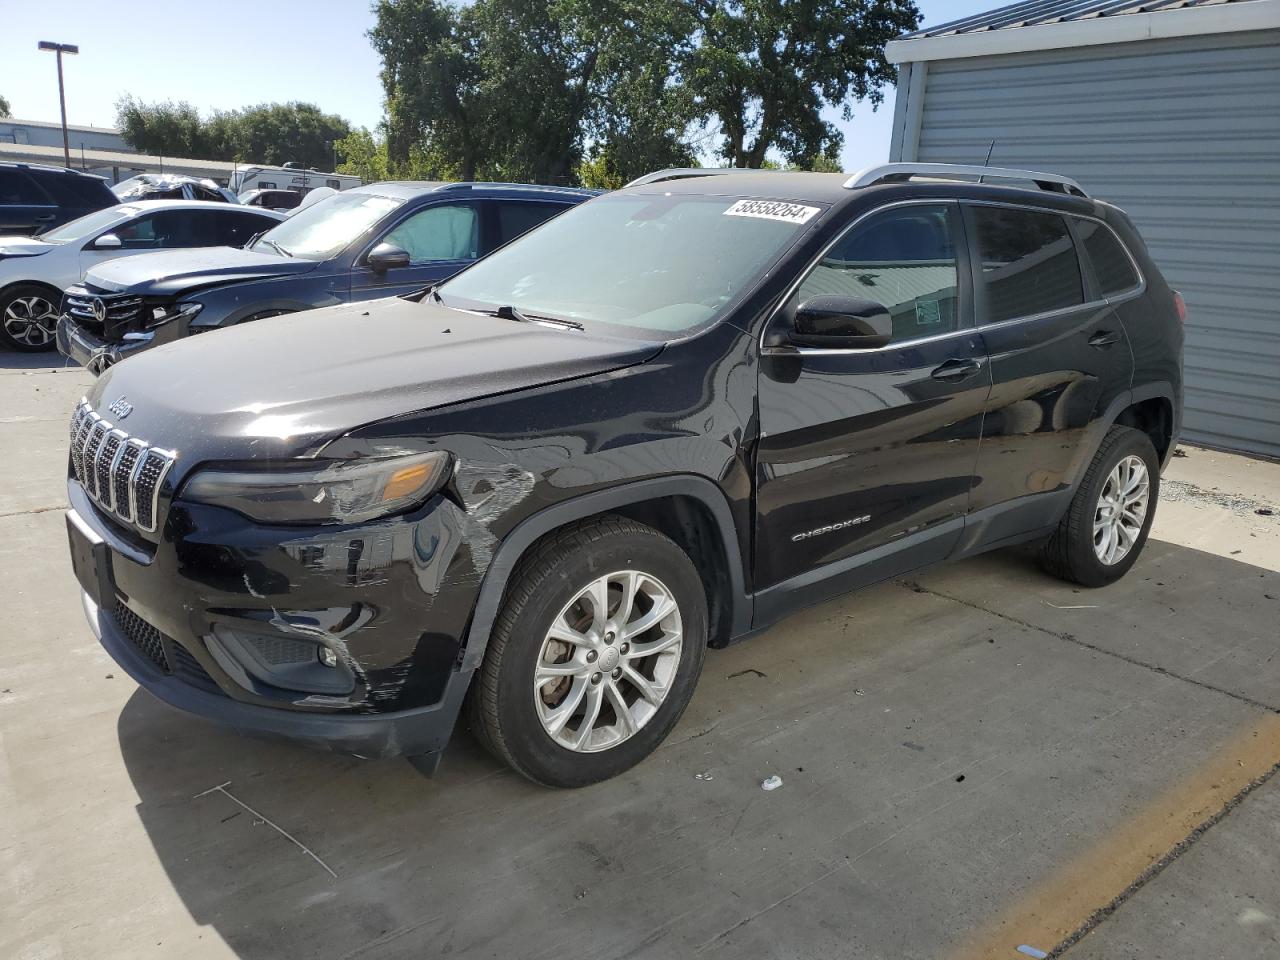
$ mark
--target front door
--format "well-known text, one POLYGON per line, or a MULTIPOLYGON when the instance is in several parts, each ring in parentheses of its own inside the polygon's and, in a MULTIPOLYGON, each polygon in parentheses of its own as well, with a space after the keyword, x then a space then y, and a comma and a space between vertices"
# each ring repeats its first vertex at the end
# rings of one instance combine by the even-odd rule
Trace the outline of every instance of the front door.
POLYGON ((371 269, 361 260, 353 270, 351 292, 354 301, 404 295, 449 277, 474 261, 480 254, 482 242, 480 207, 472 201, 433 204, 408 215, 373 243, 389 243, 408 251, 411 261, 409 266, 379 272, 371 269))
POLYGON ((941 202, 894 205, 860 220, 820 258, 766 333, 766 343, 783 343, 795 306, 812 296, 837 294, 875 300, 887 306, 893 320, 893 342, 878 349, 764 348, 759 390, 760 437, 757 460, 755 571, 758 613, 771 617, 770 587, 779 602, 814 600, 946 557, 960 534, 978 451, 990 382, 981 340, 973 326, 969 268, 958 204, 941 202))
POLYGON ((1029 533, 1055 521, 1070 498, 1074 477, 1086 466, 1088 430, 1097 416, 1130 386, 1132 355, 1122 324, 1078 256, 1076 238, 1097 225, 1092 221, 1012 205, 965 203, 966 224, 974 245, 976 315, 990 361, 993 384, 970 508, 974 515, 965 539, 975 545, 990 544, 1029 533))

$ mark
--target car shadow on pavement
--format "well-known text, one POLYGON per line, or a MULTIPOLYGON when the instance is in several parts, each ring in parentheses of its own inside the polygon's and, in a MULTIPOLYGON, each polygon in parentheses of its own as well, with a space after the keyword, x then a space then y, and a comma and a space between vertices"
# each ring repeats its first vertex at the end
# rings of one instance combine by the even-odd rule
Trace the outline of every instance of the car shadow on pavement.
POLYGON ((201 928, 212 928, 241 960, 287 957, 522 956, 836 956, 845 948, 861 956, 942 956, 950 946, 1177 779, 1202 765, 1238 726, 1280 704, 1280 663, 1273 663, 1280 573, 1155 540, 1127 579, 1103 590, 1082 591, 1042 575, 1020 551, 1005 551, 866 590, 793 616, 763 636, 710 655, 694 703, 666 744, 649 760, 615 780, 574 792, 534 787, 492 760, 460 726, 435 778, 424 778, 403 761, 364 761, 251 739, 186 716, 137 690, 118 717, 119 741, 143 829, 181 902, 201 928), (783 775, 784 789, 765 794, 758 784, 770 772, 783 775))
POLYGON ((42 371, 67 369, 80 370, 79 365, 55 351, 31 352, 23 352, 7 350, 0 346, 0 372, 9 371, 42 371))

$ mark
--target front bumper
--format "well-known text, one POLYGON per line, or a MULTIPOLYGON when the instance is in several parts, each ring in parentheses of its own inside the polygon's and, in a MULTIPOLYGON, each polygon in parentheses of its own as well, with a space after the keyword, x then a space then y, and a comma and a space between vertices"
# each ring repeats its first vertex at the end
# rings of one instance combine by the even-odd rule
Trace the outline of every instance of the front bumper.
POLYGON ((145 334, 123 342, 110 342, 102 340, 74 323, 67 314, 63 314, 59 319, 56 330, 56 345, 60 353, 96 375, 118 362, 155 345, 155 336, 145 334))
POLYGON ((377 715, 341 715, 302 713, 246 704, 196 686, 177 676, 163 674, 128 638, 115 618, 98 607, 85 591, 81 592, 82 602, 90 627, 112 659, 142 687, 173 707, 252 736, 293 741, 313 748, 369 758, 438 756, 448 742, 466 691, 466 682, 454 681, 447 686, 445 696, 439 703, 421 708, 377 715))
POLYGON ((273 527, 254 523, 231 511, 173 501, 156 541, 144 541, 103 513, 74 479, 68 482, 70 546, 91 628, 114 659, 144 687, 176 707, 247 732, 296 739, 313 746, 368 757, 432 754, 446 744, 472 673, 459 668, 461 645, 479 587, 459 508, 439 496, 414 513, 356 527, 273 527), (321 667, 316 658, 327 649, 335 654, 332 665, 321 667), (316 684, 317 673, 345 682, 316 684))

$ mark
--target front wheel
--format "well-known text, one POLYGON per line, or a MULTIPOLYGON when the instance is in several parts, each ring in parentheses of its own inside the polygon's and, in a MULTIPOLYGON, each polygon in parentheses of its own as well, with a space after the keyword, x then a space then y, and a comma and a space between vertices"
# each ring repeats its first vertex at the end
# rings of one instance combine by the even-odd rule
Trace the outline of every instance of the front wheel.
POLYGON ((1145 545, 1153 520, 1159 492, 1159 462, 1149 436, 1130 427, 1116 426, 1109 431, 1090 464, 1065 516, 1042 549, 1041 560, 1047 571, 1063 579, 1090 587, 1102 586, 1118 580, 1133 566, 1145 545))
POLYGON ((59 313, 59 296, 46 288, 35 284, 18 284, 0 293, 0 345, 22 352, 36 352, 52 350, 55 345, 56 329, 59 313))
POLYGON ((674 542, 652 528, 625 519, 611 517, 572 527, 544 539, 515 571, 471 696, 472 726, 492 753, 527 778, 552 787, 578 787, 612 777, 634 766, 655 749, 672 729, 690 700, 702 667, 707 641, 706 597, 701 579, 688 556, 674 542))

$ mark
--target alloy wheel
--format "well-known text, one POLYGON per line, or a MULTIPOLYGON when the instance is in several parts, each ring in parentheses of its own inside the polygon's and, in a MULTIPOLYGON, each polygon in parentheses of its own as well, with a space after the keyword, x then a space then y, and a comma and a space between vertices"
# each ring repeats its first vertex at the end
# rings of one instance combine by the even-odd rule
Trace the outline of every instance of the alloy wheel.
POLYGON ((54 341, 58 316, 56 308, 48 299, 38 296, 16 298, 6 307, 3 318, 5 332, 16 342, 33 347, 43 347, 54 341))
POLYGON ((1102 489, 1095 510, 1093 529, 1094 553, 1103 564, 1114 565, 1124 559, 1140 537, 1148 512, 1150 480, 1146 463, 1137 455, 1129 455, 1120 460, 1112 470, 1102 489))
POLYGON ((628 569, 601 576, 586 586, 563 608, 546 633, 535 668, 533 698, 544 729, 558 745, 577 752, 598 752, 615 746, 633 736, 652 719, 668 695, 680 663, 683 638, 681 614, 673 593, 658 579, 641 571, 628 569))

